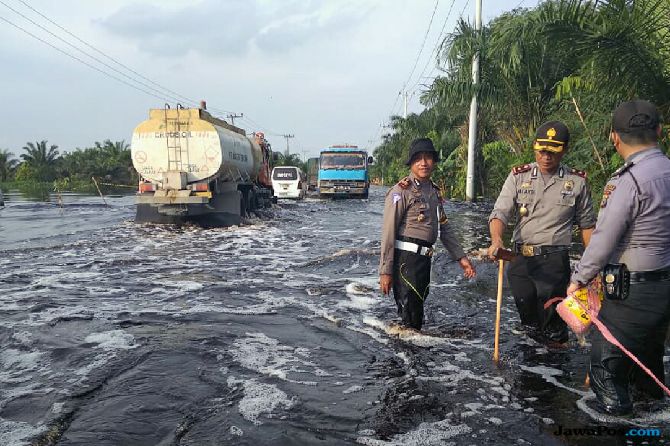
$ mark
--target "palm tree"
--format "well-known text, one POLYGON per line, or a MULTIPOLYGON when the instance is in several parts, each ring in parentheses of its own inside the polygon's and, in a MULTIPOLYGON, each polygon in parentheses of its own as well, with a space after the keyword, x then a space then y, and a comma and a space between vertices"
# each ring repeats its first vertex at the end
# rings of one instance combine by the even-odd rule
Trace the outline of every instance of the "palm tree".
POLYGON ((20 154, 26 165, 32 170, 37 178, 44 181, 52 181, 55 176, 55 169, 59 154, 58 145, 52 145, 47 148, 47 141, 43 140, 35 143, 29 142, 22 148, 26 153, 20 154))
POLYGON ((17 166, 18 164, 18 160, 14 159, 12 153, 5 149, 0 149, 0 182, 6 182, 10 175, 17 166))
POLYGON ((393 134, 385 137, 375 152, 377 175, 383 166, 385 176, 401 174, 406 148, 413 137, 431 136, 444 160, 436 174, 451 178, 452 186, 459 188, 463 160, 461 154, 468 133, 467 122, 470 101, 475 91, 479 96, 478 141, 484 161, 476 164, 483 172, 476 173, 481 181, 504 178, 509 173, 509 163, 526 162, 531 153, 530 144, 537 126, 549 119, 563 119, 571 130, 571 149, 565 161, 577 168, 592 167, 594 158, 598 160, 601 169, 589 169, 594 191, 607 177, 615 164, 615 153, 608 143, 609 124, 613 107, 621 101, 639 97, 655 102, 665 116, 670 116, 670 0, 547 0, 532 8, 519 8, 496 17, 478 33, 472 25, 460 20, 455 31, 443 41, 439 57, 442 72, 423 93, 420 100, 428 108, 419 115, 392 118, 393 134), (472 59, 475 54, 480 54, 480 84, 472 85, 472 59))

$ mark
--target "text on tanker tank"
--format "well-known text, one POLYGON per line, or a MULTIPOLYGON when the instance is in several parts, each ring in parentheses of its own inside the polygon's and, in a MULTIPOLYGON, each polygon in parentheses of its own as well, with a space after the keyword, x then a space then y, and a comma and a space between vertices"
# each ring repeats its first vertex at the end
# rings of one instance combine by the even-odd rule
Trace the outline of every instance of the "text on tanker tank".
POLYGON ((248 156, 247 154, 243 154, 230 151, 231 152, 228 152, 229 159, 236 161, 240 161, 246 163, 248 162, 248 156))
POLYGON ((163 137, 172 138, 191 138, 192 136, 192 132, 190 131, 184 131, 180 132, 155 132, 155 138, 165 138, 163 137))

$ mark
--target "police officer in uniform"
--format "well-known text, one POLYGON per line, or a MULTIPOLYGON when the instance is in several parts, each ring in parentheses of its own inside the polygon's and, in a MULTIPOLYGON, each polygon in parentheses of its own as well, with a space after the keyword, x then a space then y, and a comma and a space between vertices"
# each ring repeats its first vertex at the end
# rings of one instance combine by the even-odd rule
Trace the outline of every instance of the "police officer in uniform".
POLYGON ((548 301, 555 297, 564 297, 571 271, 568 252, 574 223, 580 228, 584 245, 588 244, 595 222, 591 196, 585 173, 565 166, 561 161, 567 150, 569 141, 569 131, 561 121, 549 121, 538 128, 533 146, 536 162, 514 167, 505 182, 489 218, 491 242, 488 252, 492 259, 497 248, 504 248, 503 234, 506 227, 516 215, 516 223, 512 238, 512 250, 519 255, 510 263, 507 272, 509 281, 522 324, 538 330, 540 340, 558 346, 568 341, 567 326, 556 313, 555 305, 548 301))
POLYGON ((391 287, 403 325, 420 330, 423 322, 423 305, 429 291, 431 259, 439 228, 441 241, 453 259, 457 259, 464 272, 465 277, 471 278, 476 275, 475 268, 465 254, 447 221, 438 187, 430 179, 435 164, 438 160, 438 154, 429 138, 419 138, 411 143, 407 164, 410 168, 410 175, 390 189, 385 200, 381 245, 380 266, 380 289, 383 294, 389 294, 391 287))
MULTIPOLYGON (((598 317, 620 343, 629 350, 663 382, 665 377, 663 361, 664 343, 670 320, 670 160, 659 149, 657 141, 661 134, 660 117, 655 106, 648 101, 636 100, 620 104, 613 113, 611 139, 617 151, 626 163, 618 169, 605 187, 597 223, 591 242, 577 266, 567 291, 572 292, 590 281, 604 268, 605 298, 598 317)), ((590 363, 590 385, 596 396, 599 410, 614 414, 625 414, 633 411, 629 388, 632 381, 634 389, 653 399, 664 397, 661 388, 617 347, 605 340, 600 332, 596 330, 592 343, 590 363)))

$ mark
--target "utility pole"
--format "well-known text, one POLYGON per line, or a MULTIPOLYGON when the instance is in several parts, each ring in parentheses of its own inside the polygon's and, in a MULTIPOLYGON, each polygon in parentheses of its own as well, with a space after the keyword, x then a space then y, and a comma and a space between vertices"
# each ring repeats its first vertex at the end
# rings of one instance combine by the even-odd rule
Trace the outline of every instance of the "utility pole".
POLYGON ((292 134, 285 134, 280 136, 284 137, 286 140, 286 148, 285 157, 287 157, 288 159, 289 153, 289 140, 290 138, 294 138, 294 135, 292 134))
POLYGON ((403 112, 403 118, 405 119, 407 118, 408 100, 408 94, 406 90, 403 90, 402 94, 403 96, 403 101, 404 105, 403 112))
POLYGON ((239 118, 243 117, 243 113, 238 114, 232 113, 230 114, 227 115, 227 116, 231 121, 231 123, 234 127, 234 120, 235 118, 239 118))
MULTIPOLYGON (((477 94, 475 90, 471 101, 469 121, 468 153, 467 164, 466 193, 466 201, 476 201, 474 175, 475 177, 475 161, 476 149, 477 127, 477 112, 478 108, 477 101, 477 94)), ((472 76, 473 86, 476 88, 479 82, 479 59, 480 55, 478 51, 473 57, 472 66, 472 76)), ((481 18, 482 0, 476 0, 475 17, 475 29, 478 36, 481 32, 481 18)))

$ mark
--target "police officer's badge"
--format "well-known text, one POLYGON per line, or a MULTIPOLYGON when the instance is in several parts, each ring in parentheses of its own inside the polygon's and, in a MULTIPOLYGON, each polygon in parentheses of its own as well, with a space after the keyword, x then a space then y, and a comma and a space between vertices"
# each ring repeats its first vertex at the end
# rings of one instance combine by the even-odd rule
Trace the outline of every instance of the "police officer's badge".
POLYGON ((571 180, 569 180, 564 183, 564 189, 567 191, 572 191, 574 186, 574 182, 571 180))
POLYGON ((524 182, 521 184, 521 188, 524 189, 526 189, 531 188, 532 184, 529 182, 524 182))
POLYGON ((604 190, 602 199, 600 205, 601 208, 605 208, 608 200, 613 191, 615 190, 616 186, 612 184, 607 184, 604 190))
POLYGON ((552 127, 553 128, 549 128, 546 133, 547 138, 551 140, 552 139, 556 136, 556 130, 552 127))

